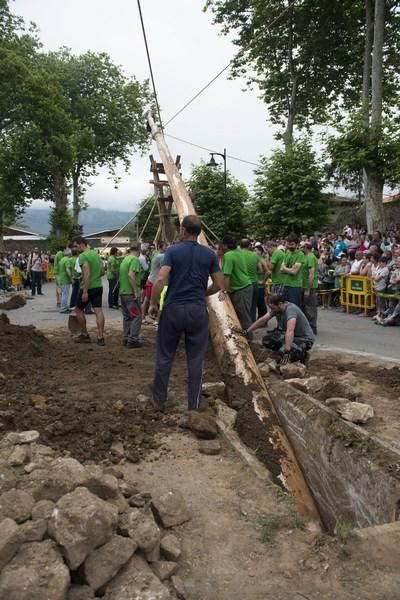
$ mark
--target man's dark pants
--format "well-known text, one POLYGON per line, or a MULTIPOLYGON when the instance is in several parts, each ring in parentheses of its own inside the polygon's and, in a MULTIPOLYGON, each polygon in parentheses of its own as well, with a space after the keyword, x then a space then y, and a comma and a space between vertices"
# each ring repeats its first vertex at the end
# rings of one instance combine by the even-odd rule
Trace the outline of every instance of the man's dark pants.
POLYGON ((155 373, 153 388, 153 398, 156 403, 161 405, 165 403, 167 399, 169 377, 174 357, 182 334, 184 334, 185 340, 188 375, 188 410, 198 409, 200 403, 203 368, 204 359, 207 351, 209 335, 208 326, 209 317, 206 306, 201 304, 188 303, 186 304, 171 304, 164 307, 160 317, 157 339, 157 353, 155 373))
POLYGON ((35 295, 36 291, 36 287, 37 289, 38 294, 42 294, 42 272, 36 271, 31 271, 31 283, 32 295, 35 295))
POLYGON ((303 307, 303 288, 299 287, 294 287, 284 286, 282 291, 282 295, 286 302, 290 302, 297 305, 301 310, 303 307))
POLYGON ((239 290, 232 292, 229 294, 233 305, 242 328, 247 330, 252 324, 251 311, 253 295, 253 284, 239 290))
POLYGON ((112 279, 108 279, 109 286, 108 295, 108 305, 110 309, 114 306, 118 306, 119 292, 119 282, 118 278, 114 278, 112 279))
POLYGON ((309 295, 304 295, 304 312, 309 322, 314 334, 317 334, 317 327, 318 305, 318 293, 317 289, 309 289, 309 295))

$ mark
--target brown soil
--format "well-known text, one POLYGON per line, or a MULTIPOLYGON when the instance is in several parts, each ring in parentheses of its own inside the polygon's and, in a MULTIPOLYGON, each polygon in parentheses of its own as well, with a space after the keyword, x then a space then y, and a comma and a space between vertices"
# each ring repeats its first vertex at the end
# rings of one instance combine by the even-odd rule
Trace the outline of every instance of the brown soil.
MULTIPOLYGON (((67 332, 54 332, 49 340, 33 327, 21 327, 9 324, 7 317, 3 314, 0 318, 0 376, 3 383, 0 398, 0 422, 5 430, 37 429, 43 442, 60 451, 66 451, 81 461, 111 459, 110 446, 114 441, 121 440, 132 461, 141 460, 150 450, 161 447, 157 435, 175 430, 185 404, 186 376, 182 364, 184 349, 178 349, 178 359, 171 376, 171 386, 179 406, 170 406, 167 414, 163 415, 153 410, 150 404, 136 399, 140 393, 149 396, 154 368, 155 342, 155 331, 147 329, 146 342, 142 348, 132 350, 121 347, 117 336, 108 339, 105 347, 75 344, 67 332)), ((209 382, 216 376, 211 358, 207 367, 209 382)))
POLYGON ((357 400, 371 405, 374 409, 375 416, 362 427, 367 431, 379 437, 399 449, 400 431, 400 366, 385 366, 380 362, 363 359, 355 360, 344 354, 336 355, 319 350, 314 353, 310 363, 309 374, 324 377, 328 383, 321 394, 317 394, 320 400, 335 396, 341 396, 341 387, 337 379, 347 373, 353 374, 357 379, 357 384, 360 394, 357 400))
MULTIPOLYGON (((162 418, 136 400, 139 393, 147 394, 153 375, 155 348, 155 331, 144 327, 145 346, 137 351, 121 348, 116 334, 106 338, 106 347, 75 345, 66 331, 54 330, 47 338, 32 327, 18 327, 9 324, 6 316, 0 316, 0 426, 3 431, 31 428, 41 431, 43 442, 82 460, 109 460, 111 443, 118 439, 141 460, 139 464, 125 463, 126 474, 143 489, 154 494, 165 491, 166 487, 179 490, 184 494, 193 518, 174 532, 182 539, 183 549, 180 572, 191 600, 311 600, 398 600, 400 586, 399 533, 365 541, 350 539, 344 543, 309 532, 293 512, 292 504, 267 480, 258 479, 231 449, 225 445, 220 456, 199 455, 196 439, 175 425, 184 408, 186 392, 186 371, 183 367, 184 351, 180 348, 171 379, 176 405, 162 418), (274 523, 276 537, 268 540, 274 523)), ((211 354, 206 364, 205 381, 220 379, 211 354)))
POLYGON ((8 300, 7 301, 0 304, 0 310, 12 310, 17 309, 22 307, 26 304, 26 300, 23 296, 19 295, 14 295, 8 300))

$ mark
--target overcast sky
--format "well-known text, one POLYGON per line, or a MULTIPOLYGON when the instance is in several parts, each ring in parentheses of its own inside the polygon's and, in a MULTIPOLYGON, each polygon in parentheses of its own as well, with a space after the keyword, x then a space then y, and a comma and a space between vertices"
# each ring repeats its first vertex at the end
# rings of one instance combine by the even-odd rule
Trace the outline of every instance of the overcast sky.
MULTIPOLYGON (((228 39, 219 35, 219 29, 211 23, 211 14, 201 12, 205 0, 141 0, 155 77, 164 122, 181 107, 230 61, 235 49, 228 39)), ((65 45, 77 54, 89 51, 106 51, 115 62, 121 65, 127 75, 134 75, 141 81, 149 75, 136 0, 67 0, 16 0, 11 3, 12 11, 37 24, 45 50, 53 50, 65 45)), ((226 147, 229 154, 257 163, 260 154, 268 154, 277 144, 274 138, 274 129, 268 122, 266 108, 258 98, 257 90, 244 92, 245 82, 240 80, 229 81, 225 73, 166 129, 167 133, 220 152, 226 147)), ((149 180, 149 158, 133 155, 130 175, 122 174, 122 181, 117 191, 105 172, 92 180, 92 187, 86 192, 89 206, 119 210, 132 210, 142 198, 152 192, 149 180)), ((209 158, 208 152, 167 138, 171 152, 182 156, 183 176, 188 177, 192 165, 209 158)), ((233 175, 251 185, 254 167, 231 159, 227 165, 233 175)), ((157 156, 156 147, 151 150, 157 156)))

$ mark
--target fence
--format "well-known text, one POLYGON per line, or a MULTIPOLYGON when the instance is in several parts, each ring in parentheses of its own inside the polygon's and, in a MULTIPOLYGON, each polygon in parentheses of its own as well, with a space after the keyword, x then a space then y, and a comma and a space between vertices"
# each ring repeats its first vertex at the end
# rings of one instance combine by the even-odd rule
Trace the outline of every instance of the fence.
MULTIPOLYGON (((371 310, 376 309, 376 297, 378 296, 387 299, 395 299, 400 300, 400 294, 384 293, 375 293, 373 281, 369 277, 354 275, 346 275, 348 276, 339 277, 340 287, 326 290, 319 288, 318 293, 322 296, 330 293, 339 292, 340 303, 349 313, 350 309, 362 310, 366 314, 371 310)), ((268 280, 265 285, 267 294, 272 294, 272 281, 268 280)))

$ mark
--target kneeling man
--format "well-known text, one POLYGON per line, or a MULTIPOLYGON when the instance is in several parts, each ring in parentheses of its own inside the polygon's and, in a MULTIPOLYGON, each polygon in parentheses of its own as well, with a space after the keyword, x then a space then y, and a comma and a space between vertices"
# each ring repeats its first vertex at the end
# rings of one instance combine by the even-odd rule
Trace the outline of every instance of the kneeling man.
POLYGON ((315 336, 307 319, 303 312, 296 304, 286 301, 282 296, 274 294, 270 296, 268 301, 270 308, 267 314, 259 319, 253 324, 249 328, 246 333, 250 333, 256 329, 266 326, 269 321, 275 316, 278 321, 278 328, 266 334, 263 339, 263 345, 267 348, 272 350, 279 351, 283 362, 293 362, 300 361, 307 366, 309 359, 308 351, 312 348, 315 340, 315 336))

